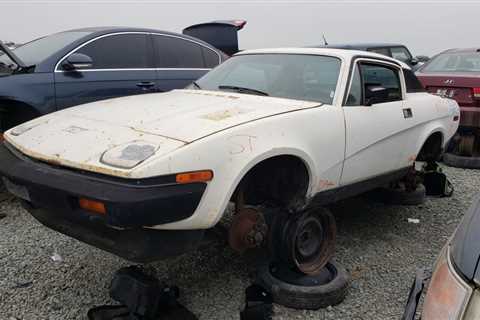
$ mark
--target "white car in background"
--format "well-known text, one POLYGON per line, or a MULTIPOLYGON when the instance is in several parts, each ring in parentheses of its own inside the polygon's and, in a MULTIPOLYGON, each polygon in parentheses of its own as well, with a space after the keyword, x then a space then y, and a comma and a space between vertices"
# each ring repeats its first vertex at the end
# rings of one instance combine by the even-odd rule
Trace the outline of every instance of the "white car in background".
POLYGON ((46 226, 133 261, 150 261, 182 253, 196 246, 206 230, 216 225, 223 216, 229 202, 236 202, 236 214, 230 234, 230 244, 240 250, 261 245, 269 239, 279 254, 296 265, 300 271, 314 275, 332 255, 336 224, 327 209, 309 210, 403 178, 412 168, 416 159, 438 156, 457 129, 460 111, 456 102, 426 93, 407 65, 391 58, 372 53, 340 49, 294 48, 244 51, 237 54, 193 84, 189 89, 100 101, 50 114, 9 130, 0 151, 0 171, 9 190, 21 198, 30 212, 46 226), (272 207, 289 209, 284 220, 265 218, 262 213, 272 207))

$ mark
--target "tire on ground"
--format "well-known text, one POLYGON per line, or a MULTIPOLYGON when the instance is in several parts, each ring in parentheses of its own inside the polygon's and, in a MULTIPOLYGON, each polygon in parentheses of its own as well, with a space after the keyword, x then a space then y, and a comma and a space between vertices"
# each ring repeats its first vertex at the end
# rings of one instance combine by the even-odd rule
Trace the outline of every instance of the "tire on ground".
MULTIPOLYGON (((264 264, 259 268, 257 281, 269 292, 272 294, 273 302, 286 307, 297 309, 302 309, 315 310, 326 307, 336 305, 342 302, 346 296, 349 285, 349 277, 347 272, 342 266, 335 262, 331 261, 325 267, 332 274, 333 279, 326 283, 315 285, 300 285, 286 282, 277 278, 273 275, 269 264, 264 264)), ((313 278, 313 277, 298 273, 298 277, 313 278)))
POLYGON ((443 162, 448 166, 461 168, 474 169, 479 169, 480 167, 480 157, 461 156, 450 153, 445 153, 443 156, 443 162))

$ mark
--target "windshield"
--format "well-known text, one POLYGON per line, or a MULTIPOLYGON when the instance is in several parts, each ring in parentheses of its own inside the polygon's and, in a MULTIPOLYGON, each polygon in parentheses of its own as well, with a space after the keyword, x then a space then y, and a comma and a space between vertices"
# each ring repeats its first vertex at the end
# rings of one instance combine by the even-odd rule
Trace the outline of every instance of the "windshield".
POLYGON ((329 56, 294 54, 246 54, 232 57, 197 81, 197 88, 209 90, 234 91, 244 93, 266 95, 276 97, 321 102, 327 104, 332 104, 335 94, 341 62, 338 58, 329 56))
POLYGON ((11 74, 16 67, 17 67, 15 63, 10 59, 6 53, 4 53, 0 48, 0 76, 3 76, 11 74))
POLYGON ((447 73, 452 72, 480 72, 480 53, 465 52, 463 53, 447 53, 441 54, 434 58, 422 69, 422 72, 443 72, 447 73))
MULTIPOLYGON (((20 60, 22 60, 25 65, 30 66, 35 65, 49 57, 49 56, 62 49, 73 42, 89 34, 89 32, 81 32, 73 31, 71 32, 64 32, 55 34, 38 39, 25 44, 13 50, 12 50, 20 60)), ((11 60, 4 54, 0 56, 0 63, 6 64, 11 60)))

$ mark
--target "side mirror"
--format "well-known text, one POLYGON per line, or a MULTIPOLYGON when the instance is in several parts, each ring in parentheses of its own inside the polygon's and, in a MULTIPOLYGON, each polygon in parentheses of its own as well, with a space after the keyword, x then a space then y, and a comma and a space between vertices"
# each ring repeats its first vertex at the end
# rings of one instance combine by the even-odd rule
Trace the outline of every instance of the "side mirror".
POLYGON ((389 100, 388 90, 385 88, 379 85, 366 85, 365 90, 365 105, 367 106, 371 106, 375 104, 386 102, 390 101, 389 100))
POLYGON ((87 69, 92 67, 93 65, 93 60, 88 56, 84 54, 78 53, 74 53, 72 54, 66 58, 62 64, 63 69, 69 71, 87 69))
POLYGON ((411 59, 410 60, 410 65, 414 66, 418 64, 420 61, 415 57, 411 59))

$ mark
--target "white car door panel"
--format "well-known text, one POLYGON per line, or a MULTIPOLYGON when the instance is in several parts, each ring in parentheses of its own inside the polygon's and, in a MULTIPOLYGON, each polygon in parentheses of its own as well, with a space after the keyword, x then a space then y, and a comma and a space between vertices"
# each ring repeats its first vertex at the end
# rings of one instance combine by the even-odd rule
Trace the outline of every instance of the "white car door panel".
POLYGON ((368 179, 400 169, 408 166, 407 138, 410 134, 410 130, 413 124, 412 113, 405 105, 403 90, 403 79, 398 69, 390 65, 375 64, 370 61, 359 61, 359 67, 355 68, 350 89, 349 99, 343 109, 345 118, 346 130, 346 146, 344 167, 340 184, 344 185, 368 179), (385 101, 375 101, 370 105, 368 97, 373 91, 385 89, 385 101), (355 95, 355 90, 362 93, 362 97, 351 103, 351 94, 355 95), (360 82, 361 91, 357 89, 360 82))

